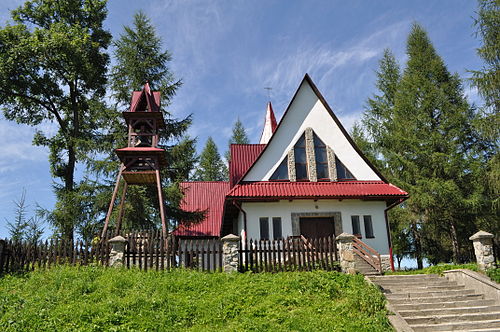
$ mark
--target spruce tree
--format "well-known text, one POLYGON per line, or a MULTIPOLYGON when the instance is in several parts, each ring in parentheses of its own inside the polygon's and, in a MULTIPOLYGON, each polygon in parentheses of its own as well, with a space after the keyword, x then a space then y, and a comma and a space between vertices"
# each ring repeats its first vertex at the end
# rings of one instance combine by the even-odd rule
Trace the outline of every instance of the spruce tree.
POLYGON ((233 127, 232 131, 232 135, 228 143, 228 150, 225 155, 225 158, 229 163, 230 159, 230 148, 231 144, 249 144, 249 140, 244 127, 242 123, 239 118, 238 118, 233 127))
MULTIPOLYGON (((107 158, 96 162, 92 173, 101 174, 110 181, 102 194, 91 196, 95 197, 94 204, 100 212, 102 219, 107 208, 119 165, 114 149, 127 146, 127 131, 121 112, 128 110, 132 91, 142 90, 144 84, 148 81, 153 91, 161 91, 161 110, 165 119, 166 127, 160 130, 160 138, 159 147, 164 148, 168 165, 167 169, 162 170, 162 183, 165 190, 164 197, 169 221, 175 224, 181 216, 186 220, 186 214, 179 210, 178 206, 182 196, 177 182, 187 180, 197 161, 195 150, 196 141, 186 136, 186 132, 191 122, 191 116, 181 120, 173 118, 167 109, 178 88, 182 86, 182 81, 175 78, 169 67, 172 56, 164 47, 162 42, 150 20, 144 13, 139 12, 134 15, 132 26, 125 26, 122 34, 114 43, 114 52, 115 64, 111 70, 110 85, 114 103, 112 108, 108 113, 108 121, 110 128, 107 134, 100 143, 107 158)), ((125 203, 125 210, 122 229, 153 229, 159 226, 158 204, 156 189, 152 187, 136 186, 129 186, 125 203)))
POLYGON ((473 212, 478 205, 478 192, 482 189, 476 186, 474 169, 478 166, 473 157, 476 134, 471 127, 476 116, 464 96, 460 78, 456 75, 450 74, 443 61, 436 52, 423 28, 415 23, 408 37, 407 46, 408 61, 401 77, 396 80, 397 75, 390 75, 394 70, 387 67, 388 61, 382 61, 381 72, 387 79, 379 79, 378 86, 382 96, 371 99, 363 121, 378 152, 378 156, 386 166, 385 171, 390 181, 409 192, 410 196, 404 207, 409 210, 406 217, 411 219, 410 227, 415 243, 415 251, 418 259, 420 244, 426 257, 435 262, 446 260, 452 257, 455 262, 463 260, 467 254, 469 243, 468 238, 473 230, 476 216, 473 212))
POLYGON ((208 137, 205 147, 200 155, 200 159, 197 170, 195 171, 194 178, 197 181, 225 181, 227 180, 226 176, 227 172, 226 167, 221 158, 216 145, 212 138, 208 137))

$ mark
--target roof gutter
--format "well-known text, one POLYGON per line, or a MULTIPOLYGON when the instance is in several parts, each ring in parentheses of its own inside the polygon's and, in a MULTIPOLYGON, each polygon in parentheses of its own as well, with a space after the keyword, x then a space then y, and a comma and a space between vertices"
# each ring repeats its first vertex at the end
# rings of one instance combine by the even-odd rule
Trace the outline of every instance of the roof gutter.
POLYGON ((247 216, 246 211, 243 210, 241 206, 241 202, 238 203, 236 200, 232 200, 232 203, 243 215, 244 226, 243 224, 244 230, 243 228, 244 239, 242 239, 244 243, 246 242, 247 226, 247 216))
POLYGON ((389 249, 390 261, 391 269, 393 272, 395 271, 393 255, 392 246, 391 234, 390 229, 390 224, 389 226, 387 211, 400 204, 405 201, 409 197, 407 196, 408 197, 401 198, 388 206, 384 211, 384 215, 386 226, 387 236, 389 249))

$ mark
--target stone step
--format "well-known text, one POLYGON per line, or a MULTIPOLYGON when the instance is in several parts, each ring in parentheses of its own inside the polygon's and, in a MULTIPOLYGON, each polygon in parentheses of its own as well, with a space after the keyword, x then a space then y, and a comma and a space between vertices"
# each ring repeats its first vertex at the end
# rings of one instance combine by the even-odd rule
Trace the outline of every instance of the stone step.
POLYGON ((464 307, 487 306, 495 306, 495 300, 485 299, 472 299, 474 300, 450 301, 446 302, 426 303, 411 303, 393 304, 395 310, 399 312, 402 310, 418 310, 437 309, 441 308, 444 309, 464 307))
POLYGON ((500 312, 499 311, 495 312, 476 313, 444 315, 428 316, 405 317, 405 319, 409 325, 426 324, 437 324, 457 322, 487 321, 490 320, 500 320, 500 312))
POLYGON ((422 303, 431 303, 448 302, 455 301, 476 300, 483 299, 484 296, 481 294, 468 294, 464 295, 440 296, 433 297, 413 298, 390 298, 389 295, 386 296, 391 304, 399 304, 422 303))
POLYGON ((384 288, 400 287, 410 287, 417 286, 415 287, 432 286, 446 286, 451 284, 448 281, 439 279, 437 280, 421 281, 415 282, 393 281, 379 281, 373 282, 376 284, 384 288))
POLYGON ((424 279, 443 278, 436 274, 413 274, 411 275, 387 275, 371 278, 373 280, 371 281, 380 280, 400 279, 403 280, 420 279, 424 279))
POLYGON ((386 296, 389 300, 392 299, 403 299, 403 298, 407 299, 422 298, 441 297, 446 296, 464 295, 475 294, 474 290, 470 289, 461 289, 457 290, 445 290, 423 291, 417 292, 407 291, 399 293, 387 293, 386 296))
POLYGON ((434 290, 438 291, 443 290, 443 291, 452 290, 458 290, 463 289, 466 287, 463 285, 440 285, 436 286, 430 285, 432 286, 422 286, 400 287, 402 286, 397 287, 383 288, 383 290, 392 293, 399 293, 407 291, 411 292, 430 291, 434 291, 434 290))
POLYGON ((500 320, 495 319, 495 320, 482 321, 468 322, 460 322, 437 324, 424 324, 410 325, 416 332, 425 331, 447 331, 464 330, 468 331, 480 329, 494 331, 500 331, 500 320))
POLYGON ((398 310, 398 313, 403 317, 431 316, 456 314, 457 315, 474 313, 495 312, 500 312, 500 305, 493 305, 489 306, 488 305, 484 306, 474 306, 466 307, 444 308, 421 309, 405 310, 398 310))

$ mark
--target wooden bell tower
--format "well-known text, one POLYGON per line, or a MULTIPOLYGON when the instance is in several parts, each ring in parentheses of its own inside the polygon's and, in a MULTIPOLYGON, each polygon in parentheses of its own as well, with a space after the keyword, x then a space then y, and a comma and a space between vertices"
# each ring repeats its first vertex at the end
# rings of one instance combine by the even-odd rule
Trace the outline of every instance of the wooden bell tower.
POLYGON ((132 93, 131 108, 127 111, 122 113, 128 126, 128 147, 114 150, 121 162, 120 168, 106 217, 102 235, 102 239, 105 236, 118 191, 119 185, 123 179, 124 185, 122 195, 119 206, 119 210, 116 222, 116 235, 120 233, 124 204, 128 185, 150 185, 155 184, 157 189, 162 227, 162 234, 165 239, 167 235, 167 231, 160 172, 161 168, 166 166, 165 150, 157 147, 159 140, 159 129, 165 126, 164 118, 160 110, 160 91, 151 91, 148 81, 143 89, 132 93))

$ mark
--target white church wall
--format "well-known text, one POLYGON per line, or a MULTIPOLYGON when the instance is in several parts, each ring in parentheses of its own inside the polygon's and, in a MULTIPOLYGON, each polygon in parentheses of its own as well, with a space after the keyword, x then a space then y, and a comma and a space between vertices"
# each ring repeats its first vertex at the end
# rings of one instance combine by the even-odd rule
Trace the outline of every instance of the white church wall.
MULTIPOLYGON (((283 237, 292 236, 292 213, 310 213, 333 212, 340 212, 342 223, 342 232, 353 233, 351 221, 351 216, 356 215, 360 216, 360 227, 363 238, 361 240, 376 250, 381 254, 388 254, 388 244, 384 213, 387 204, 383 201, 340 200, 319 200, 315 202, 312 200, 282 200, 278 202, 246 202, 242 203, 242 208, 247 214, 247 237, 250 239, 260 239, 260 228, 259 217, 269 217, 269 236, 273 238, 272 217, 281 217, 282 223, 282 231, 283 237), (374 238, 366 238, 363 220, 363 215, 371 215, 373 228, 374 238)), ((240 212, 239 232, 243 232, 243 217, 240 212)))

